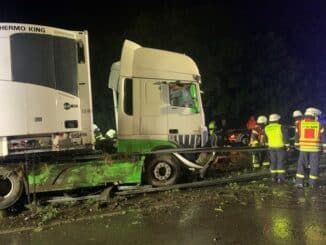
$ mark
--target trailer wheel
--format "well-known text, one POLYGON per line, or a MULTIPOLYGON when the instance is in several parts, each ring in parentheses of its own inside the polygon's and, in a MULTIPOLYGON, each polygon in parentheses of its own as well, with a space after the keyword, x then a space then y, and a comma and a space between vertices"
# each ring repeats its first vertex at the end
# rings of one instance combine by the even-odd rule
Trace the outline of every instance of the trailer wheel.
POLYGON ((162 186, 164 186, 176 184, 179 179, 181 174, 180 167, 180 166, 177 160, 170 155, 164 155, 160 156, 155 156, 148 165, 146 169, 146 177, 147 183, 157 187, 162 186))
POLYGON ((21 195, 23 190, 23 184, 21 179, 17 174, 15 171, 2 167, 0 167, 0 209, 5 209, 13 205, 17 202, 21 195))

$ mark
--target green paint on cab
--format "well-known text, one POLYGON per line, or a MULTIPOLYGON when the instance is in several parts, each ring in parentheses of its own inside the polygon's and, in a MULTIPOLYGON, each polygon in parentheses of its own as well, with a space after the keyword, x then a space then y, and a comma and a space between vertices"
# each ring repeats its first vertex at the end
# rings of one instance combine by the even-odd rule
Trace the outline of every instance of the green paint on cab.
POLYGON ((136 153, 134 152, 142 153, 146 153, 150 152, 154 149, 159 147, 162 148, 177 148, 176 144, 173 143, 168 141, 160 140, 136 139, 118 139, 118 152, 129 153, 136 153))

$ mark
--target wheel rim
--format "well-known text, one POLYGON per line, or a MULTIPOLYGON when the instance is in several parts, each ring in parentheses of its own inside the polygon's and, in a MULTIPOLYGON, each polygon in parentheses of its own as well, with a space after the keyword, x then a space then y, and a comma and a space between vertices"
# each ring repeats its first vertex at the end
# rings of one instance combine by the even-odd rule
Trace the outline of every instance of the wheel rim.
POLYGON ((245 137, 245 138, 242 139, 242 143, 244 144, 248 144, 249 143, 249 139, 245 137))
POLYGON ((162 181, 168 180, 171 177, 172 173, 172 169, 170 165, 165 162, 159 162, 155 167, 153 173, 154 173, 154 177, 159 180, 162 181))
POLYGON ((4 179, 0 177, 0 197, 5 198, 6 198, 11 195, 11 194, 13 190, 13 183, 10 178, 6 178, 4 179))

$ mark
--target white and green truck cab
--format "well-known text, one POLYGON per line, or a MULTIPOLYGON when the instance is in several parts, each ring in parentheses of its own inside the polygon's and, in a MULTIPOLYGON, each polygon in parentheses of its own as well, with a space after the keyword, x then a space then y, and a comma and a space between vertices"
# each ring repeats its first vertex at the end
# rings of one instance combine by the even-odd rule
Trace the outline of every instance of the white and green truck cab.
POLYGON ((201 147, 205 144, 207 131, 205 126, 204 113, 200 93, 200 75, 196 64, 191 58, 183 54, 156 49, 142 47, 136 43, 126 40, 124 43, 120 61, 113 64, 111 71, 109 82, 109 87, 112 88, 114 95, 115 110, 118 139, 118 152, 150 152, 158 149, 184 147, 185 148, 194 148, 201 147))
POLYGON ((196 63, 189 57, 183 54, 156 49, 143 47, 126 39, 123 46, 120 62, 113 63, 109 80, 109 87, 113 90, 118 143, 118 153, 153 153, 146 156, 144 160, 144 179, 149 183, 156 186, 173 184, 179 180, 182 168, 194 170, 203 168, 192 160, 179 153, 161 154, 155 154, 156 150, 179 148, 199 148, 204 146, 207 140, 207 131, 201 97, 200 88, 200 74, 196 63))

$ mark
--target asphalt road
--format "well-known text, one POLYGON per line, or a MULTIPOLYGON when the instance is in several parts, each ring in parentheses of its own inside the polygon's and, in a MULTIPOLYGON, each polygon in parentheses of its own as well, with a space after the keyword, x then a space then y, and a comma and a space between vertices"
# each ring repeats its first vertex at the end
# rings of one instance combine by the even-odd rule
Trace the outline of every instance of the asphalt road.
POLYGON ((14 233, 0 236, 0 244, 13 245, 21 244, 28 245, 58 244, 62 245, 67 244, 153 244, 157 245, 162 244, 253 244, 326 244, 326 186, 314 191, 307 188, 300 190, 295 189, 290 183, 283 185, 265 183, 252 183, 250 187, 233 185, 227 187, 225 192, 213 187, 204 189, 189 190, 166 194, 163 193, 142 197, 132 201, 141 203, 142 208, 125 208, 126 212, 110 217, 104 216, 51 227, 39 232, 14 233), (257 185, 257 193, 253 188, 257 185))

